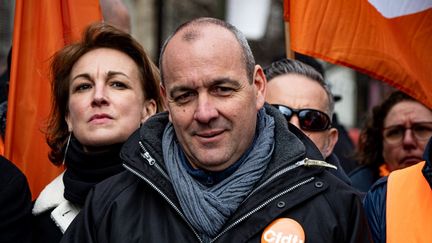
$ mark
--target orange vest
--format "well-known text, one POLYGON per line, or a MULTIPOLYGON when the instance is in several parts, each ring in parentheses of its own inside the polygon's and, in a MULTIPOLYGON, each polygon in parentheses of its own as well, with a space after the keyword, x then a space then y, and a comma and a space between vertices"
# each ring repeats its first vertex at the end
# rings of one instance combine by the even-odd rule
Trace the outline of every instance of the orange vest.
POLYGON ((432 191, 422 172, 425 163, 424 161, 410 167, 400 170, 393 171, 388 178, 386 208, 386 237, 388 243, 401 242, 432 242, 432 191))

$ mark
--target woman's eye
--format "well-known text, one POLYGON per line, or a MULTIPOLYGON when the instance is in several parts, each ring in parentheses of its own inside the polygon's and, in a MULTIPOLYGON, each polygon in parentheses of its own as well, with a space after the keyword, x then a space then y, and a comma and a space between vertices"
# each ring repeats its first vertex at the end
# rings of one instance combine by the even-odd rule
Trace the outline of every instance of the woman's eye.
POLYGON ((427 126, 417 125, 419 126, 413 126, 412 129, 413 133, 415 133, 418 137, 425 138, 429 138, 431 136, 432 132, 432 128, 427 126))
POLYGON ((74 90, 75 91, 77 92, 86 90, 92 87, 91 86, 91 85, 87 83, 82 83, 84 84, 80 84, 75 87, 74 90))
POLYGON ((402 128, 392 128, 394 129, 390 129, 387 133, 388 136, 392 137, 396 136, 400 136, 404 134, 404 129, 402 128))
POLYGON ((122 89, 126 89, 127 87, 127 85, 122 82, 116 81, 115 81, 111 83, 111 86, 117 88, 122 89))

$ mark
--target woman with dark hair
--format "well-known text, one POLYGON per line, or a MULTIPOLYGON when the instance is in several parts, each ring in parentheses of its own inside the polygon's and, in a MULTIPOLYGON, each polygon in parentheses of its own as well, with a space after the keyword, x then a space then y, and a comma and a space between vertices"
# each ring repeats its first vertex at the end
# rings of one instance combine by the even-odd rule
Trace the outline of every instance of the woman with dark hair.
POLYGON ((158 70, 138 42, 128 34, 104 23, 96 23, 87 28, 81 41, 65 47, 54 55, 51 65, 52 83, 52 108, 46 132, 47 141, 51 149, 49 158, 54 165, 65 165, 66 170, 43 190, 35 202, 32 212, 34 216, 33 238, 35 242, 59 242, 64 232, 83 206, 86 197, 93 185, 124 170, 119 155, 120 148, 129 136, 150 116, 162 109, 159 91, 160 76, 158 70))
POLYGON ((421 103, 408 95, 400 91, 395 91, 379 105, 373 108, 372 112, 360 134, 359 138, 357 159, 362 166, 350 173, 350 178, 353 186, 364 192, 368 191, 374 182, 383 176, 387 176, 389 172, 407 167, 422 161, 422 157, 427 141, 432 135, 432 111, 421 103))

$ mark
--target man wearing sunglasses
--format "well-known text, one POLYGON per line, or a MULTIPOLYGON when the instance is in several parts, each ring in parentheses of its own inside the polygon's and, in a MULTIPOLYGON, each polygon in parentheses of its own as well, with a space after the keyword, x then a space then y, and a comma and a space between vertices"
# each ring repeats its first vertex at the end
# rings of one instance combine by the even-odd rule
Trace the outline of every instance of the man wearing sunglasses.
MULTIPOLYGON (((278 109, 285 117, 287 121, 302 131, 317 147, 326 161, 336 166, 338 170, 331 170, 331 172, 350 185, 350 180, 342 168, 336 155, 332 153, 335 145, 338 139, 338 129, 331 127, 331 119, 334 108, 334 100, 329 88, 325 82, 321 74, 312 67, 297 60, 286 59, 282 59, 274 62, 264 70, 268 83, 267 88, 266 101, 278 109)), ((291 126, 290 130, 296 129, 291 126)))

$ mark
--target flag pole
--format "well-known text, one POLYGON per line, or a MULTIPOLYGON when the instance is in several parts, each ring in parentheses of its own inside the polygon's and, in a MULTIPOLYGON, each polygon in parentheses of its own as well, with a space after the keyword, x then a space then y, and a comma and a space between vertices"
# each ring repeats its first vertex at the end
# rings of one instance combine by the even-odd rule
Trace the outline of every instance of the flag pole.
POLYGON ((286 57, 290 59, 295 59, 294 51, 291 49, 290 40, 290 29, 289 22, 285 21, 285 41, 286 57))

